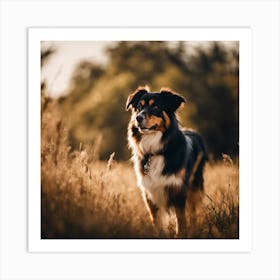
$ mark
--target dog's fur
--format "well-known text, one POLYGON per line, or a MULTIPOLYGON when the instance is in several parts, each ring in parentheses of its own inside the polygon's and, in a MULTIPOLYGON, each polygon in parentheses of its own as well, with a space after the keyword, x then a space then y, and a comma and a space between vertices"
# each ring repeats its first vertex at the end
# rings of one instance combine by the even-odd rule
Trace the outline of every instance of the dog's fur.
POLYGON ((147 87, 139 87, 136 91, 129 96, 125 107, 132 110, 131 120, 128 127, 128 141, 133 153, 133 160, 139 186, 142 192, 144 200, 152 220, 159 232, 167 236, 168 232, 170 216, 173 212, 177 218, 177 226, 175 231, 178 237, 184 237, 186 232, 186 219, 185 214, 186 202, 191 202, 189 193, 197 193, 203 190, 203 170, 207 156, 203 139, 197 132, 190 130, 182 130, 179 125, 175 113, 182 103, 186 102, 184 98, 168 89, 163 89, 159 92, 150 92, 147 87))

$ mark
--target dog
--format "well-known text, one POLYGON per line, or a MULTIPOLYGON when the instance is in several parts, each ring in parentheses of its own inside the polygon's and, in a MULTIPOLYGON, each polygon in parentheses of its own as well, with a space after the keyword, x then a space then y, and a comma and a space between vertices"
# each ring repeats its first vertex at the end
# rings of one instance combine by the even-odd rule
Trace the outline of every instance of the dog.
POLYGON ((180 126, 176 114, 177 109, 187 101, 178 94, 167 88, 160 89, 160 92, 150 92, 148 86, 144 87, 139 87, 136 91, 129 95, 126 104, 126 109, 132 111, 131 118, 128 127, 128 143, 133 155, 132 157, 139 187, 140 187, 144 201, 154 226, 158 231, 166 237, 170 235, 170 219, 172 215, 176 217, 176 225, 173 231, 173 236, 184 237, 186 233, 186 218, 185 214, 187 202, 193 202, 190 193, 194 194, 203 191, 203 171, 205 163, 208 158, 203 138, 196 132, 192 130, 183 130, 180 126))

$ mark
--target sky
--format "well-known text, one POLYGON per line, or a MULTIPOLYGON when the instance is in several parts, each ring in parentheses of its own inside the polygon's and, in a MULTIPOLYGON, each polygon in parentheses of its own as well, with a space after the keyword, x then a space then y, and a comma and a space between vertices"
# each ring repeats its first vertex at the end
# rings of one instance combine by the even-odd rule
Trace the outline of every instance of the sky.
POLYGON ((56 49, 55 53, 53 54, 44 66, 42 70, 41 75, 42 80, 46 80, 49 93, 53 96, 59 96, 64 94, 68 88, 71 77, 76 65, 83 60, 97 61, 97 63, 106 64, 106 56, 105 49, 114 42, 107 41, 109 42, 88 42, 84 41, 68 42, 62 42, 53 41, 51 42, 42 42, 42 48, 46 48, 50 46, 56 49))
MULTIPOLYGON (((106 52, 106 48, 116 43, 116 42, 111 41, 47 41, 41 44, 42 49, 52 46, 56 50, 54 54, 52 54, 50 58, 43 67, 41 73, 41 77, 42 81, 46 81, 47 87, 47 92, 53 97, 57 97, 63 95, 65 95, 69 86, 72 75, 76 65, 83 60, 88 60, 105 65, 107 60, 106 52)), ((188 51, 189 53, 199 45, 209 46, 209 42, 188 42, 188 51)), ((226 46, 231 47, 237 42, 224 42, 226 46)))

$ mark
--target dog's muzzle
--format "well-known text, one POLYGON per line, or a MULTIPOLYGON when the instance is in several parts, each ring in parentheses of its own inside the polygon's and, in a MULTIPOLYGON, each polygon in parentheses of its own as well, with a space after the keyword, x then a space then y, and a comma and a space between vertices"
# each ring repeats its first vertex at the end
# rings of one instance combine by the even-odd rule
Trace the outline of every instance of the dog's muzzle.
POLYGON ((157 125, 156 124, 150 127, 147 127, 146 124, 147 115, 144 113, 139 113, 136 117, 136 119, 137 125, 140 130, 142 133, 146 132, 150 132, 156 130, 156 128, 159 126, 157 125))
POLYGON ((136 118, 137 124, 141 126, 141 125, 145 118, 145 115, 144 114, 140 114, 136 116, 136 118))

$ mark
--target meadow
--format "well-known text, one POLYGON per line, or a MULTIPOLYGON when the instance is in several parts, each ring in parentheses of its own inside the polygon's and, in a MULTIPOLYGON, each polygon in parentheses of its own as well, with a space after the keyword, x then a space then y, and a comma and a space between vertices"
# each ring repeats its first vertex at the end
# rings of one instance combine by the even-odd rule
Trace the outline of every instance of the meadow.
MULTIPOLYGON (((57 102, 50 98, 42 96, 41 103, 41 238, 159 238, 153 228, 139 190, 136 185, 136 179, 131 161, 116 161, 113 154, 109 155, 107 161, 99 161, 99 145, 100 139, 90 147, 84 147, 81 142, 79 149, 75 150, 70 147, 68 141, 68 135, 67 120, 62 118, 57 102)), ((238 160, 233 160, 224 154, 222 160, 218 161, 210 160, 205 169, 205 189, 200 206, 195 216, 187 217, 187 234, 184 238, 203 238, 234 239, 239 237, 239 171, 238 160)))

